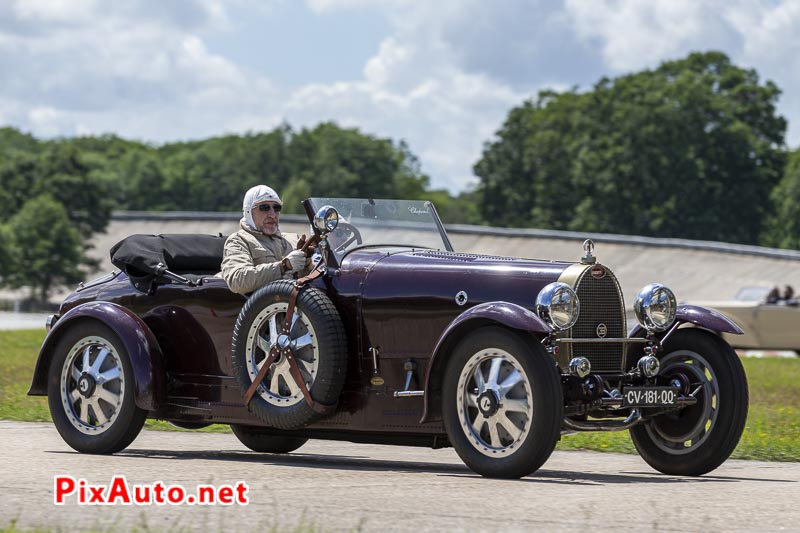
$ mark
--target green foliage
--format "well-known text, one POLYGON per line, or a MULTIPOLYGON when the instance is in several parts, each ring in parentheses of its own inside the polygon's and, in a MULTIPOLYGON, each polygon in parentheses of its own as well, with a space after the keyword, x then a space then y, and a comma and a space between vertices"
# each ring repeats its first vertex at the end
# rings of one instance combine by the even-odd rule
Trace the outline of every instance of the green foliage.
POLYGON ((763 245, 794 249, 800 249, 800 148, 791 153, 784 176, 778 186, 773 190, 771 198, 774 210, 767 220, 766 227, 762 241, 763 245))
POLYGON ((312 128, 295 132, 285 124, 270 132, 240 136, 232 135, 195 142, 169 144, 157 149, 138 145, 117 159, 108 172, 115 173, 120 195, 119 209, 145 210, 238 211, 245 191, 254 185, 264 183, 276 189, 283 198, 288 213, 302 213, 300 201, 309 196, 347 196, 416 198, 424 196, 429 179, 421 173, 418 162, 404 143, 398 143, 364 134, 355 129, 344 129, 332 123, 324 123, 312 128))
POLYGON ((528 102, 512 110, 494 142, 488 144, 474 170, 481 180, 477 191, 491 224, 718 240, 757 244, 770 205, 769 198, 783 171, 785 120, 776 115, 775 106, 780 90, 771 82, 760 83, 756 72, 735 67, 723 53, 710 52, 663 64, 657 69, 599 81, 590 92, 540 93, 536 102, 528 102))
POLYGON ((0 286, 2 286, 4 278, 8 276, 11 271, 12 266, 10 245, 11 237, 8 227, 4 225, 0 225, 0 286))
POLYGON ((47 193, 31 198, 8 222, 8 257, 9 267, 3 279, 3 283, 13 288, 30 287, 42 301, 46 301, 52 289, 61 285, 78 283, 84 279, 84 274, 78 266, 89 262, 83 254, 83 243, 80 233, 72 224, 63 205, 47 193))

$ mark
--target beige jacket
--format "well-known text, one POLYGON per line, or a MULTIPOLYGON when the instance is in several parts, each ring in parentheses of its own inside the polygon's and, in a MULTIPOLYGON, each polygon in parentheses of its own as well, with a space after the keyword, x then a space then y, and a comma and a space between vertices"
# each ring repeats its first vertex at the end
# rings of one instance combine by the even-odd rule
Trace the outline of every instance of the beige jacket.
POLYGON ((250 230, 245 224, 241 223, 241 229, 228 237, 225 243, 221 274, 233 292, 242 294, 252 292, 273 281, 281 279, 292 279, 293 275, 289 273, 282 274, 281 263, 283 258, 295 249, 299 237, 295 234, 286 234, 279 232, 274 235, 267 235, 261 232, 250 230))

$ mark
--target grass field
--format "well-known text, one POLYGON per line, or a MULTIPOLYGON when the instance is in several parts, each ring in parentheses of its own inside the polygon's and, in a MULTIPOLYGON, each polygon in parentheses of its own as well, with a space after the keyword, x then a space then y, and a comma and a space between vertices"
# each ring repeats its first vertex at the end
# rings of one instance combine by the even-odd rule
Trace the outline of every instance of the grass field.
MULTIPOLYGON (((750 393, 750 408, 746 430, 732 457, 736 458, 778 461, 800 461, 800 358, 788 359, 766 359, 744 358, 743 362, 748 378, 750 393)), ((0 419, 27 421, 50 421, 46 398, 25 396, 30 384, 39 348, 44 337, 44 331, 39 330, 0 331, 0 419)), ((636 453, 626 431, 613 433, 588 433, 566 436, 561 441, 557 449, 584 449, 636 453)), ((157 429, 175 429, 163 422, 148 421, 148 426, 157 429)), ((210 426, 209 431, 227 431, 227 426, 210 426)))

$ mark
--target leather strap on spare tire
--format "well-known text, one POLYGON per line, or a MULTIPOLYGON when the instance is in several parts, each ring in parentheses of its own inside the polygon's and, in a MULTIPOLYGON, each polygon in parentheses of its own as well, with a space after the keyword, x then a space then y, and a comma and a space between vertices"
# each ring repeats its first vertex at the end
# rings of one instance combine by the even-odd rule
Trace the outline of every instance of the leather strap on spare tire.
MULTIPOLYGON (((292 376, 296 384, 301 391, 307 403, 315 412, 324 413, 326 408, 313 400, 303 379, 289 347, 280 348, 277 344, 271 347, 266 361, 245 394, 244 403, 249 406, 253 396, 267 374, 270 367, 279 354, 286 357, 291 369, 292 376)), ((320 269, 315 269, 308 275, 297 280, 291 293, 284 321, 281 327, 281 334, 285 335, 289 334, 298 294, 307 283, 320 276, 322 272, 320 269)))
POLYGON ((270 426, 285 429, 296 429, 334 411, 343 385, 346 368, 346 341, 343 326, 338 312, 324 292, 308 283, 322 274, 321 270, 316 269, 307 276, 293 282, 285 280, 274 282, 252 294, 242 309, 237 320, 232 344, 234 374, 244 394, 244 402, 247 408, 270 426), (274 316, 284 312, 283 321, 276 323, 274 316))

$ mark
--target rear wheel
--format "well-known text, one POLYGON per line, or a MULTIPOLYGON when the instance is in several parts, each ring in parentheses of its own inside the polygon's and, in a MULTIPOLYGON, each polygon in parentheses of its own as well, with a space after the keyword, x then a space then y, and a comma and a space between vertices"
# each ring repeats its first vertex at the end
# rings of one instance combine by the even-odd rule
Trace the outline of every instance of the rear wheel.
POLYGON ((696 404, 671 413, 660 415, 630 430, 632 440, 641 457, 656 470, 669 475, 699 476, 714 470, 728 458, 738 443, 746 422, 748 407, 748 387, 745 373, 736 352, 720 338, 703 330, 687 328, 676 331, 664 346, 659 375, 685 383, 686 391, 698 399, 696 404))
POLYGON ((305 444, 308 439, 300 437, 285 436, 270 434, 261 427, 231 424, 232 431, 242 444, 253 451, 261 453, 289 453, 296 450, 305 444))
POLYGON ((450 441, 463 461, 474 471, 486 477, 515 478, 526 476, 538 469, 550 456, 560 436, 563 408, 561 384, 555 364, 539 343, 504 328, 492 326, 482 328, 469 335, 456 347, 448 364, 443 386, 443 412, 444 422, 450 441))
POLYGON ((64 333, 56 345, 49 369, 48 384, 48 402, 53 421, 59 433, 69 446, 82 453, 103 454, 115 453, 127 447, 138 435, 145 421, 147 412, 135 406, 133 372, 128 353, 116 334, 108 327, 98 322, 86 321, 77 324, 64 333))

